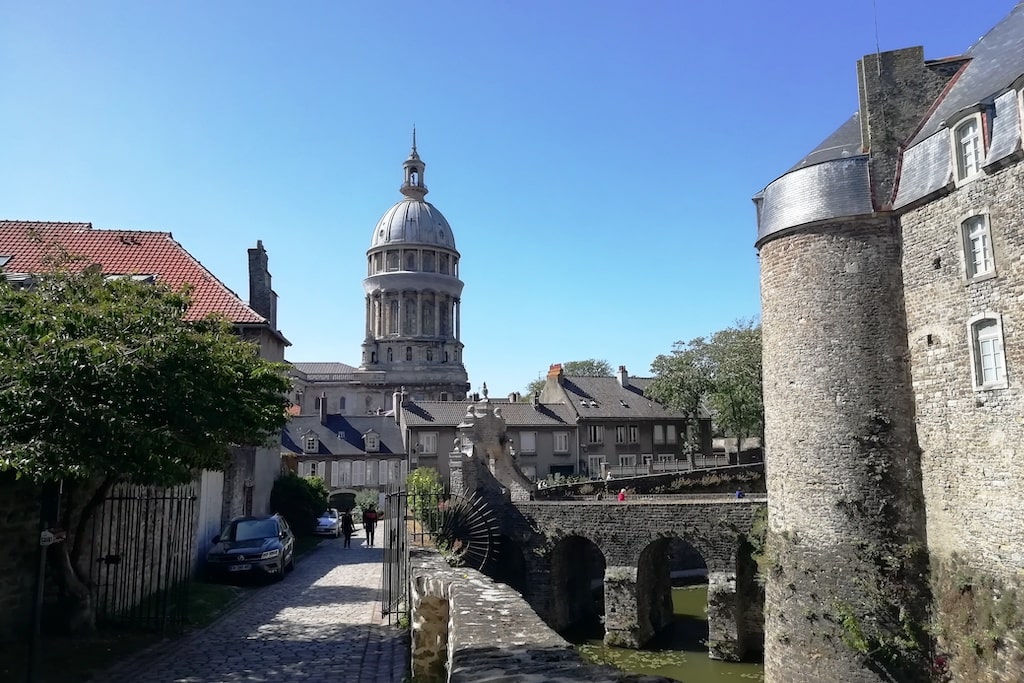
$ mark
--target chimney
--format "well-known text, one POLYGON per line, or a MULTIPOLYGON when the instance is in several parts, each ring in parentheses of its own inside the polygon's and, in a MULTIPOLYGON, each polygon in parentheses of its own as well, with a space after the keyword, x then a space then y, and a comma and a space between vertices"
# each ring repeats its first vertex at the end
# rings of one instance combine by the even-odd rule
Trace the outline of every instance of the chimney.
POLYGON ((534 392, 532 396, 532 404, 535 408, 539 406, 540 402, 540 392, 534 392))
POLYGON ((393 395, 393 416, 396 424, 400 424, 402 407, 407 399, 408 395, 404 386, 400 387, 402 388, 396 390, 393 395))
POLYGON ((319 416, 321 424, 326 424, 327 418, 327 399, 326 392, 322 392, 318 399, 319 416))
POLYGON ((629 387, 629 377, 625 366, 621 364, 618 368, 618 372, 617 376, 620 386, 625 387, 629 387))
POLYGON ((894 194, 898 166, 903 147, 916 132, 922 120, 952 78, 959 72, 966 60, 944 60, 937 62, 925 62, 923 47, 913 47, 867 55, 858 62, 859 117, 861 129, 862 147, 869 155, 870 178, 876 211, 890 208, 894 194))
POLYGON ((267 319, 271 328, 277 330, 276 322, 277 294, 272 290, 271 281, 271 276, 268 269, 268 256, 260 239, 255 248, 248 249, 249 276, 249 305, 257 313, 267 319))
POLYGON ((561 364, 552 364, 549 368, 547 376, 547 380, 555 379, 558 383, 558 384, 562 384, 563 374, 563 369, 561 364))

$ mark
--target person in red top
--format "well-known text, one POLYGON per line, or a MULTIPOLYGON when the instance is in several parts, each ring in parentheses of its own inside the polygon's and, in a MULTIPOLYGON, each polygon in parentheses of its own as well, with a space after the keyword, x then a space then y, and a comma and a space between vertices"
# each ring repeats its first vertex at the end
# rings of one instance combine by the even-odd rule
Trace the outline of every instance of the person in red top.
POLYGON ((369 547, 374 547, 374 539, 375 525, 378 518, 377 513, 374 507, 370 506, 364 511, 362 520, 364 529, 366 533, 367 545, 369 547))
POLYGON ((619 490, 618 497, 618 501, 623 503, 626 499, 626 491, 624 488, 619 490))

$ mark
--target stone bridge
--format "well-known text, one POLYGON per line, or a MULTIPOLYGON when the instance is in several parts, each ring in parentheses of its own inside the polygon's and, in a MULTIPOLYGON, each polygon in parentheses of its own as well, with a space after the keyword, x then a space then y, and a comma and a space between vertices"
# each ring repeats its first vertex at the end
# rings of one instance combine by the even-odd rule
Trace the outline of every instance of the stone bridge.
POLYGON ((603 608, 606 644, 641 648, 672 621, 670 554, 674 539, 680 539, 701 557, 708 573, 708 597, 709 653, 715 658, 738 660, 750 651, 763 648, 763 594, 757 580, 750 539, 755 522, 766 507, 766 497, 702 496, 661 496, 632 502, 602 501, 519 502, 503 506, 500 523, 507 537, 500 565, 507 575, 499 577, 519 589, 538 614, 557 632, 601 614, 603 608))
POLYGON ((673 620, 671 572, 672 556, 682 546, 690 555, 699 555, 708 573, 708 646, 711 657, 738 661, 749 651, 763 648, 763 593, 757 581, 752 542, 763 523, 767 502, 765 496, 705 495, 650 496, 623 501, 590 499, 566 501, 532 501, 535 486, 524 477, 509 449, 504 420, 486 398, 470 408, 459 427, 460 437, 449 457, 451 491, 481 502, 481 516, 491 519, 489 537, 497 541, 485 571, 493 578, 517 589, 548 625, 557 631, 603 616, 605 644, 640 648, 673 620))

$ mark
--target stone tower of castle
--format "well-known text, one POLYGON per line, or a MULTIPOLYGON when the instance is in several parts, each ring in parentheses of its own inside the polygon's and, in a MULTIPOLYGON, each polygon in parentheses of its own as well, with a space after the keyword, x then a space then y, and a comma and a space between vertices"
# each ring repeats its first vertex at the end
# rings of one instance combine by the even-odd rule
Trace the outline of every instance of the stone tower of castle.
POLYGON ((755 200, 758 210, 761 275, 770 564, 766 593, 765 668, 769 683, 867 682, 928 680, 920 655, 927 651, 925 626, 928 603, 925 521, 904 308, 899 224, 890 206, 898 147, 909 135, 947 79, 946 72, 925 67, 920 48, 868 56, 859 63, 861 111, 794 168, 767 186, 755 200), (894 645, 902 637, 917 642, 907 653, 894 645))

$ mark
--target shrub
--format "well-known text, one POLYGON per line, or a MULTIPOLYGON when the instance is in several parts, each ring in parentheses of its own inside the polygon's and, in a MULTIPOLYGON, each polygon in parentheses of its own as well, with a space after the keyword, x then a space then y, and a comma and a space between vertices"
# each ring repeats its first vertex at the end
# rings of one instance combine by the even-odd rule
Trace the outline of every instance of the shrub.
POLYGON ((282 515, 287 521, 297 536, 311 535, 315 528, 317 518, 327 507, 328 491, 322 479, 317 477, 303 478, 292 472, 279 477, 275 482, 270 496, 270 506, 273 511, 282 515))
POLYGON ((442 500, 444 491, 440 476, 437 470, 432 468, 417 468, 407 476, 407 490, 409 498, 409 506, 416 518, 427 523, 431 529, 436 528, 436 519, 438 515, 438 507, 442 500))

